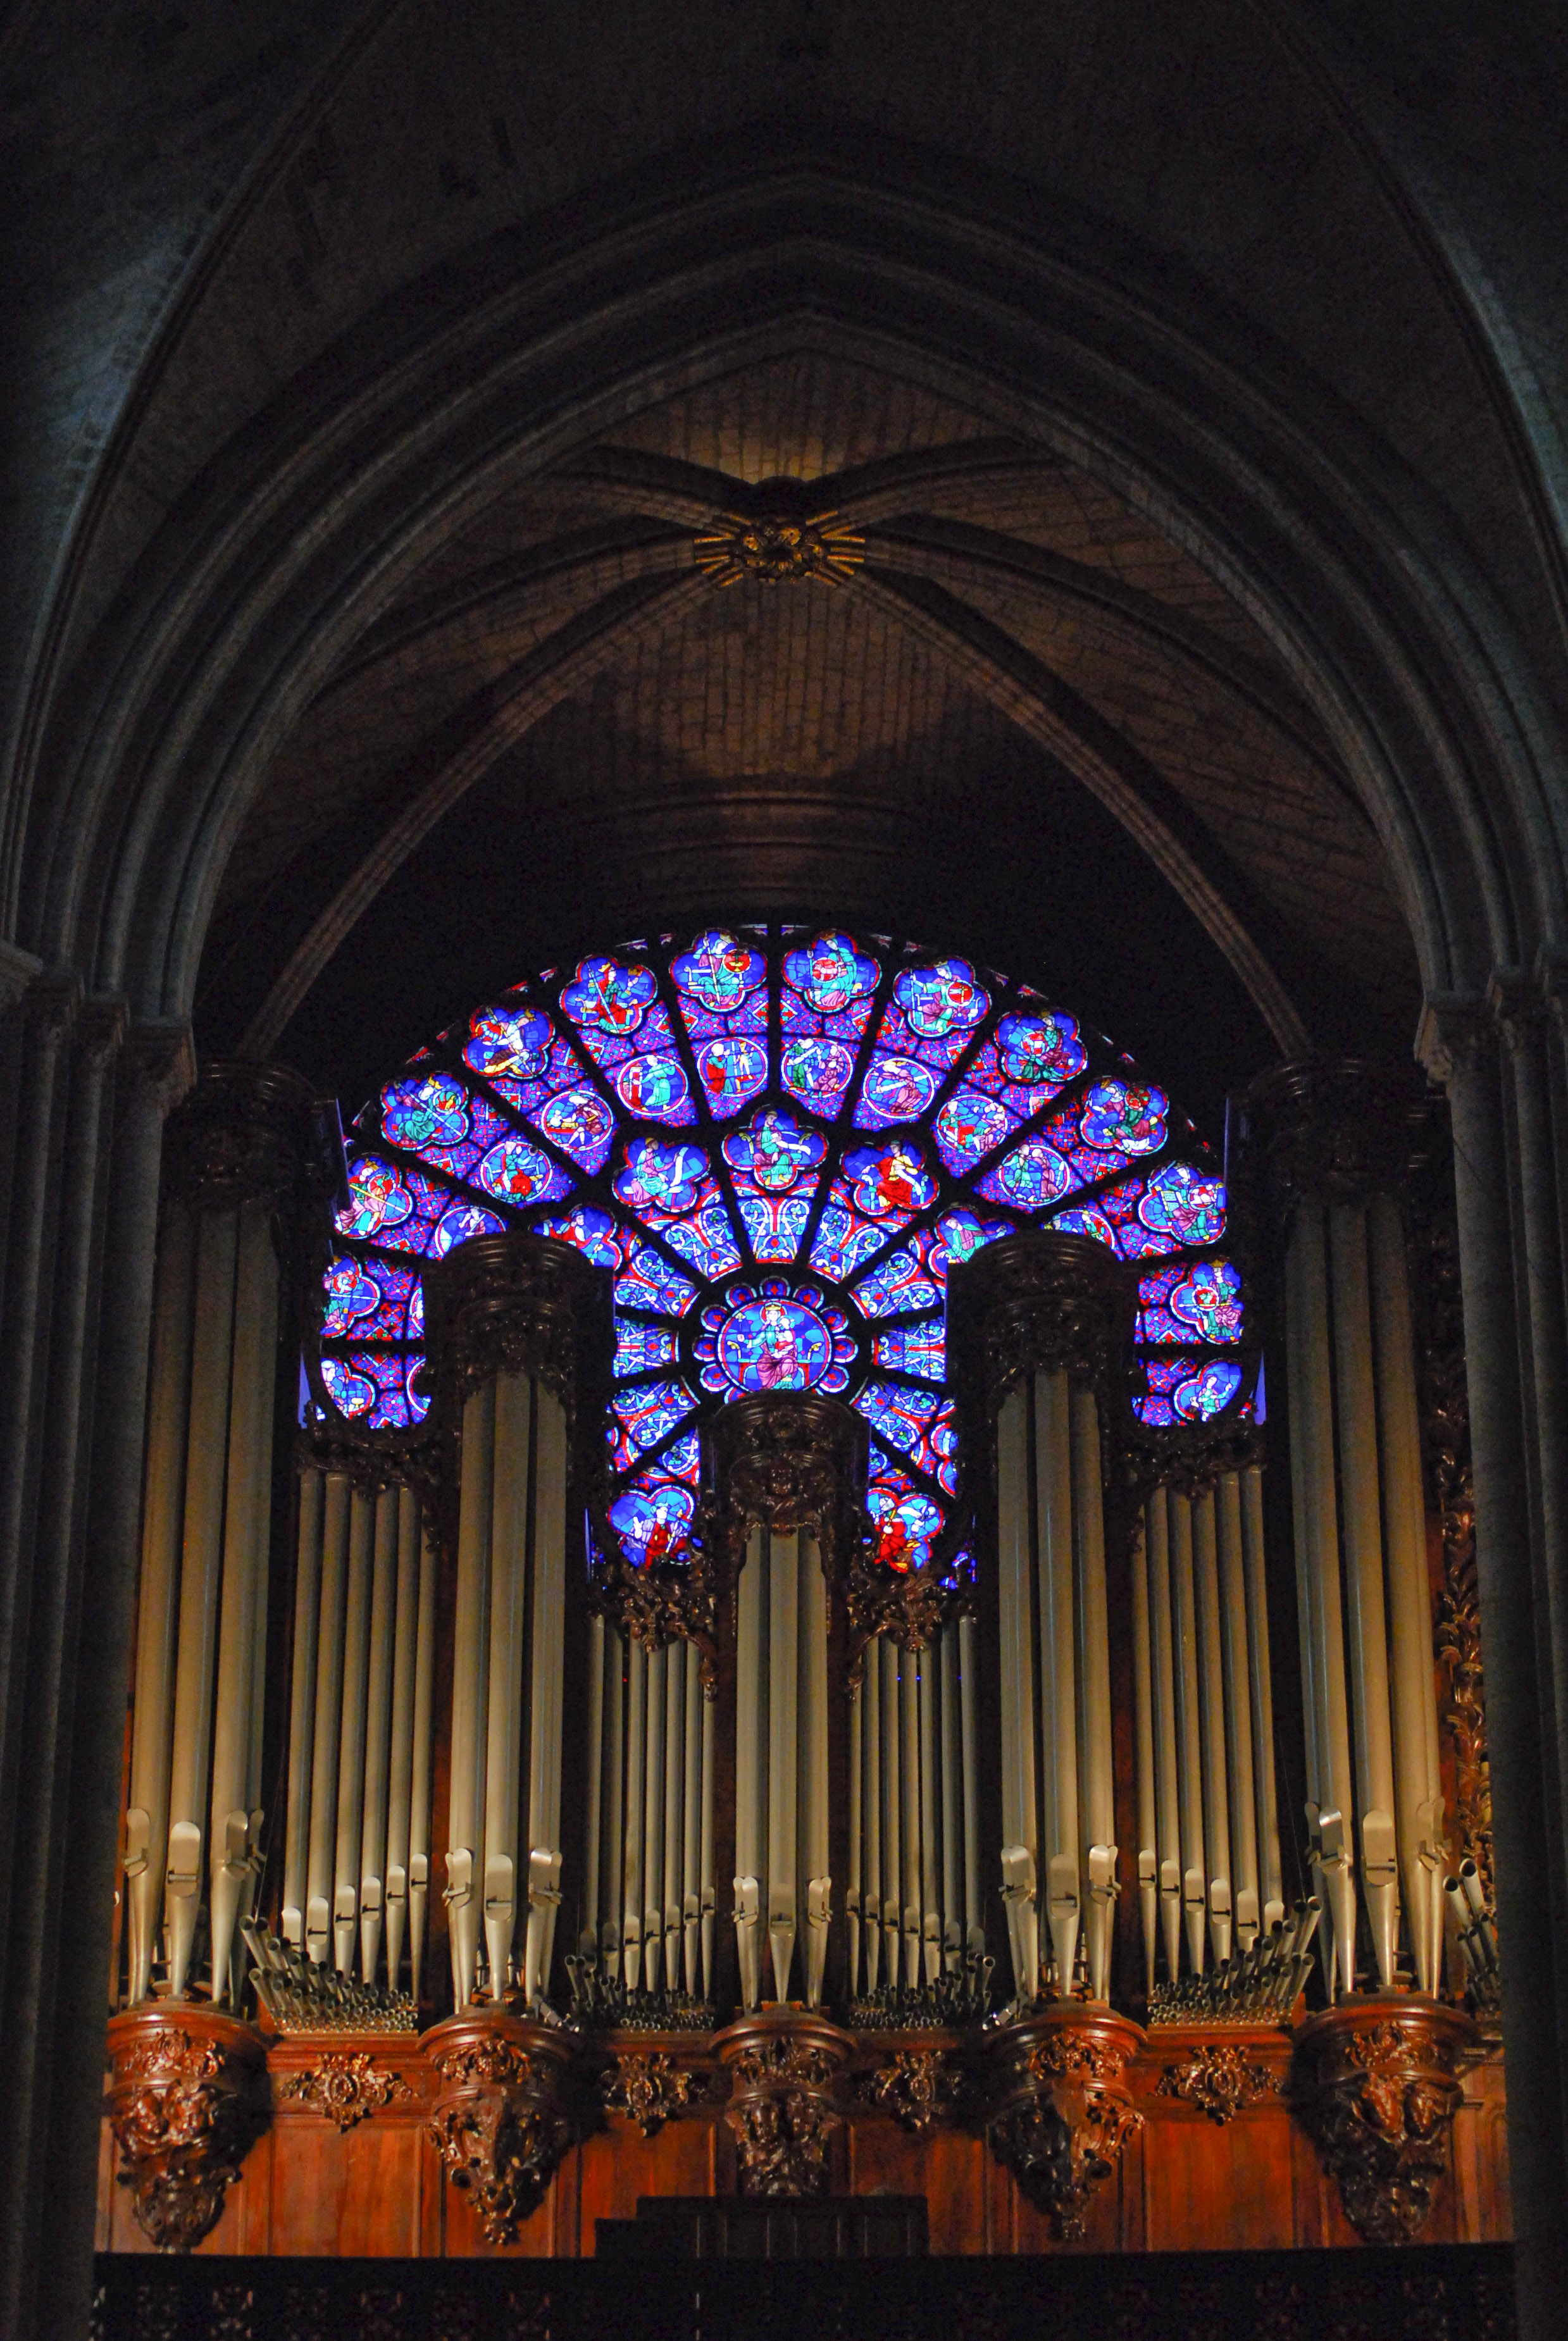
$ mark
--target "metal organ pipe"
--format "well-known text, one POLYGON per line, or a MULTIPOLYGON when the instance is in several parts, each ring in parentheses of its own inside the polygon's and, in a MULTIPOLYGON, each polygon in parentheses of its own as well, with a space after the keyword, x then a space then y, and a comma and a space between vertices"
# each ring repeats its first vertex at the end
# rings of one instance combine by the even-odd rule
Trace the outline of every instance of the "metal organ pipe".
POLYGON ((1231 1818, 1234 1929, 1242 1949, 1250 1950, 1260 1932, 1259 1851, 1248 1659, 1245 1576, 1243 1568, 1241 1484, 1234 1471, 1221 1476, 1214 1497, 1224 1714, 1228 1724, 1230 1815, 1231 1818))
POLYGON ((1154 1687, 1147 1539, 1145 1526, 1141 1521, 1134 1532, 1132 1561, 1133 1589, 1132 1619, 1138 1838, 1136 1856, 1146 1990, 1154 1988, 1159 1928, 1159 1878, 1154 1687))
POLYGON ((317 1657, 325 1487, 322 1471, 309 1469, 301 1475, 298 1495, 297 1555, 295 1596, 285 1867, 282 1918, 284 1939, 303 1952, 311 1807, 314 1713, 317 1657))
POLYGON ((385 1900, 394 1668, 399 1556, 398 1492, 394 1487, 380 1493, 375 1509, 366 1708, 364 1807, 361 1839, 359 1903, 360 1965, 364 1983, 373 1987, 376 1980, 386 1907, 385 1900))
POLYGON ((516 1926, 522 1708, 527 1619, 530 1472, 533 1392, 526 1376, 503 1372, 494 1384, 490 1599, 484 1801, 484 1928, 491 1995, 498 1997, 511 1984, 513 1948, 516 1926))
POLYGON ((1203 1781, 1210 1937, 1216 1962, 1230 1957, 1233 1917, 1230 1868, 1231 1827, 1226 1762, 1226 1742, 1214 1496, 1208 1489, 1193 1502, 1193 1544, 1199 1657, 1200 1709, 1203 1746, 1203 1781))
MULTIPOLYGON (((418 1502, 409 1489, 396 1493, 396 1569, 388 1777, 385 1886, 385 1950, 387 1982, 392 1989, 399 1988, 408 1907, 420 1590, 420 1526, 418 1502)), ((374 1982, 374 1960, 365 1970, 365 1980, 374 1982)))
POLYGON ((561 1789, 565 1614, 567 1439, 564 1410, 554 1393, 536 1383, 533 1559, 534 1577, 534 1667, 530 1778, 528 1918, 524 1980, 530 2006, 545 1996, 551 1973, 563 1859, 561 1842, 561 1789))
POLYGON ((343 1704, 340 1728, 333 1928, 335 1959, 338 1973, 346 1976, 352 1972, 356 1932, 358 1877, 365 1767, 365 1725, 371 1588, 374 1559, 375 1500, 356 1489, 352 1497, 349 1539, 348 1583, 343 1663, 343 1704))
POLYGON ((1246 1587, 1247 1672, 1250 1695, 1255 1807, 1263 1895, 1262 1927, 1266 1936, 1285 1916, 1275 1788, 1272 1688, 1267 1604, 1262 1467, 1253 1463, 1240 1472, 1243 1561, 1246 1587))
POLYGON ((1181 1798, 1175 1629, 1171 1592, 1169 1509, 1164 1489, 1156 1489, 1145 1504, 1144 1543, 1150 1594, 1159 1907, 1168 1975, 1174 1979, 1180 1972, 1183 1922, 1183 1878, 1181 1855, 1181 1798))
POLYGON ((646 1669, 645 1711, 646 1745, 644 1768, 644 1904, 642 1915, 642 1955, 644 1988, 658 1990, 663 1970, 663 1878, 667 1649, 649 1654, 646 1669))
POLYGON ((1065 1995, 1074 1988, 1081 1919, 1077 1703, 1074 1635, 1074 1547, 1072 1472, 1071 1393, 1064 1371, 1035 1377, 1034 1406, 1040 1632, 1041 1794, 1041 1847, 1045 1870, 1048 1919, 1058 1993, 1065 1995))
POLYGON ((437 1559, 434 1539, 412 1498, 419 1554, 418 1623, 415 1654, 408 1860, 411 1995, 417 2005, 420 1997, 429 1881, 432 1740, 434 1678, 437 1559))
POLYGON ((1206 1870, 1203 1801, 1202 1725, 1199 1706, 1199 1665, 1191 1500, 1184 1493, 1166 1491, 1175 1670, 1175 1707, 1179 1770, 1183 1909, 1190 1966, 1196 1975, 1205 1971, 1206 1870))
POLYGON ((1116 1878, 1113 1738, 1099 1410, 1092 1392, 1075 1389, 1072 1394, 1073 1500, 1077 1672, 1080 1689, 1080 1763, 1082 1773, 1084 1855, 1089 1887, 1086 1935, 1089 1993, 1095 2001, 1109 2001, 1116 1878))
POLYGON ((311 1775, 312 1791, 307 1863, 305 1943, 309 1957, 318 1965, 327 1963, 332 1949, 332 1887, 335 1833, 344 1649, 344 1615, 346 1592, 351 1485, 345 1474, 329 1472, 325 1480, 322 1553, 320 1617, 311 1775))
POLYGON ((1039 1989, 1038 1830, 1034 1769, 1035 1731, 1029 1472, 1030 1407, 1024 1390, 1014 1389, 1003 1400, 997 1429, 998 1577, 1002 1773, 1003 1886, 1016 1996, 1025 2005, 1032 2003, 1039 1989))
POLYGON ((831 1910, 831 1878, 829 1868, 827 1589, 817 1539, 803 1531, 799 1545, 801 1599, 801 1870, 806 1888, 805 2001, 808 2008, 818 2008, 822 2001, 831 1910))
POLYGON ((449 1838, 446 1889, 455 2006, 460 2012, 473 1998, 476 1981, 484 1852, 482 1833, 489 1630, 492 1515, 496 1390, 489 1381, 468 1396, 464 1407, 450 1752, 449 1838))

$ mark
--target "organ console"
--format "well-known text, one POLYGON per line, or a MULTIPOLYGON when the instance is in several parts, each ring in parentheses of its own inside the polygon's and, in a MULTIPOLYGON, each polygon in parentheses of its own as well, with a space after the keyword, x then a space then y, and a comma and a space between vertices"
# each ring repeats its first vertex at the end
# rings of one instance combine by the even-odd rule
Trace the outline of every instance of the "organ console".
POLYGON ((890 1566, 868 1510, 866 1424, 834 1395, 776 1389, 710 1408, 701 1426, 702 1497, 680 1547, 637 1561, 607 1518, 604 1433, 614 1331, 610 1270, 547 1234, 480 1233, 426 1267, 420 1410, 406 1429, 354 1437, 307 1403, 290 1441, 301 1294, 318 1289, 330 1201, 304 1086, 275 1068, 210 1067, 172 1152, 159 1259, 111 2060, 103 2235, 107 2248, 578 2255, 640 2196, 924 2194, 934 2249, 1182 2248, 1506 2235, 1496 1942, 1479 1840, 1458 1843, 1433 1631, 1444 1548, 1426 1494, 1407 1216, 1413 1152, 1437 1143, 1403 1083, 1355 1066, 1271 1075, 1237 1115, 1233 1185, 1248 1218, 1251 1290, 1282 1385, 1224 1423, 1154 1438, 1127 1399, 1135 1276, 1090 1232, 1006 1234, 949 1271, 946 1329, 960 1477, 950 1528, 911 1569, 890 1566))

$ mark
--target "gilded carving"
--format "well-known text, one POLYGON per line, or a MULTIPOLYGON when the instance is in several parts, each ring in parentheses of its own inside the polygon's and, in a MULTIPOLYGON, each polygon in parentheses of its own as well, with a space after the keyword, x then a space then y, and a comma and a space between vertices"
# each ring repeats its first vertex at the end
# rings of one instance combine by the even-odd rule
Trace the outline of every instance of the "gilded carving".
POLYGON ((961 2077, 951 2057, 937 2048, 896 2049, 890 2062, 864 2077, 861 2091, 867 2103, 886 2113, 910 2131, 923 2135, 954 2109, 961 2094, 961 2077))
POLYGON ((307 2070, 287 2076, 276 2086, 275 2094, 280 2100, 295 2102, 334 2121, 342 2133, 398 2098, 412 2098, 414 2093, 398 2074, 376 2065, 370 2053, 325 2053, 307 2070))
POLYGON ((720 2056, 733 2080, 734 2093, 723 2117, 734 2139, 739 2191, 749 2196, 809 2195, 823 2192, 829 2184, 831 2140, 843 2120, 832 2096, 836 2077, 854 2053, 849 2037, 820 2020, 805 2018, 777 2027, 746 2019, 721 2037, 720 2056))
POLYGON ((648 2138, 691 2100, 697 2079, 693 2073, 679 2067, 666 2053, 628 2053, 617 2057, 613 2069, 604 2075, 601 2086, 602 2099, 607 2109, 624 2114, 648 2138))
POLYGON ((221 2215, 225 2195, 261 2123, 249 2092, 250 2067, 259 2059, 259 2046, 245 2027, 220 2019, 188 2027, 138 2015, 111 2025, 112 2077, 108 2102, 111 2125, 121 2157, 120 2183, 132 2188, 136 2222, 158 2251, 189 2252, 213 2229, 221 2215))
POLYGON ((750 579, 767 583, 808 580, 834 583, 850 576, 864 559, 864 537, 829 510, 814 514, 775 513, 751 518, 731 514, 719 515, 693 541, 695 564, 723 589, 750 579))
POLYGON ((1292 2097, 1339 2192, 1349 2222, 1368 2243, 1390 2244, 1413 2241, 1431 2214, 1433 2189, 1448 2167, 1451 2126, 1463 2092, 1453 2075, 1456 2050, 1474 2035, 1466 2019, 1445 2008, 1413 2009, 1368 2025, 1333 2010, 1303 2028, 1297 2046, 1299 2077, 1293 2080, 1292 2097))
POLYGON ((1247 2107, 1280 2092, 1280 2080, 1267 2066, 1248 2060, 1233 2043, 1197 2047, 1183 2063, 1167 2065, 1154 2094, 1190 2104, 1222 2127, 1247 2107))

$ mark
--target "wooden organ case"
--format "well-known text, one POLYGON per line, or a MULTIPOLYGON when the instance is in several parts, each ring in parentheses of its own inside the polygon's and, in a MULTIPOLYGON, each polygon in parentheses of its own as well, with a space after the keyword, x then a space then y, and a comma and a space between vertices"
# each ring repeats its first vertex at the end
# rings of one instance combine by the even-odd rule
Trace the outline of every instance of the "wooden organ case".
POLYGON ((698 1530, 682 1558, 634 1569, 605 1530, 599 1482, 612 1332, 609 1275, 559 1241, 508 1234, 467 1242, 425 1275, 431 1410, 419 1432, 275 1455, 275 1364, 328 1205, 311 1160, 310 1100, 275 1069, 211 1068, 175 1150, 160 1260, 141 1597, 102 2167, 101 2248, 285 2255, 588 2256, 646 2243, 660 2204, 709 2250, 747 2207, 837 2221, 855 2247, 992 2255, 1499 2240, 1509 2233, 1478 1654, 1460 1447, 1438 1441, 1431 1506, 1423 1490, 1410 1259, 1428 1333, 1453 1296, 1440 1236, 1408 1214, 1402 1115, 1363 1068, 1279 1076, 1248 1102, 1253 1233, 1273 1257, 1290 1454, 1271 1502, 1261 1426, 1155 1444, 1134 1423, 1124 1390, 1132 1289, 1115 1259, 1088 1237, 1027 1232, 992 1245, 951 1276, 948 1341, 963 1430, 964 1534, 914 1574, 880 1566, 867 1529, 865 1425, 835 1399, 781 1392, 737 1400, 706 1423, 698 1530))

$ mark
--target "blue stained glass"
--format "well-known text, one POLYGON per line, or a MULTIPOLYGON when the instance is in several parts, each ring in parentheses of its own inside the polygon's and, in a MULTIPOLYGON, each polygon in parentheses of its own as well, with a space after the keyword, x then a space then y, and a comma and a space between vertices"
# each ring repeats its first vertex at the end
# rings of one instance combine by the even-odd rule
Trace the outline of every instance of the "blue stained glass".
POLYGON ((1134 1413, 1146 1427, 1157 1429, 1174 1428, 1178 1420, 1170 1397, 1158 1394, 1134 1395, 1131 1402, 1134 1413))
POLYGON ((1017 1119, 1000 1101, 986 1096, 965 1083, 948 1100, 938 1115, 934 1128, 938 1150, 950 1170, 960 1175, 1005 1141, 1017 1126, 1017 1119))
POLYGON ((614 1113, 597 1091, 584 1083, 552 1098, 534 1118, 536 1127, 590 1174, 600 1169, 608 1155, 616 1128, 614 1113))
POLYGON ((830 1393, 845 1390, 856 1345, 843 1310, 812 1285, 793 1286, 784 1280, 767 1278, 755 1286, 738 1284, 728 1289, 721 1301, 705 1309, 694 1353, 701 1366, 703 1388, 733 1397, 754 1391, 818 1389, 830 1393))
POLYGON ((1087 1058, 1075 1019, 1057 1012, 1048 1014, 1015 1013, 1001 1017, 996 1029, 995 1044, 1000 1069, 1008 1081, 1026 1085, 1043 1103, 1085 1068, 1087 1058))
POLYGON ((932 1420, 943 1402, 937 1395, 876 1380, 871 1380, 852 1401, 880 1436, 894 1447, 917 1459, 932 1420))
POLYGON ((659 1457, 656 1468, 672 1477, 686 1480, 694 1487, 698 1481, 700 1467, 700 1441, 695 1432, 686 1432, 674 1440, 659 1457))
POLYGON ((979 1192, 989 1199, 1010 1203, 1024 1210, 1042 1210, 1082 1183, 1062 1154, 1040 1134, 1022 1140, 980 1182, 979 1192))
POLYGON ((651 1470, 635 1479, 610 1507, 610 1521, 619 1536, 625 1557, 634 1567, 653 1567, 689 1559, 689 1536, 696 1502, 693 1490, 651 1470))
POLYGON ((424 1360, 403 1352, 354 1351, 346 1360, 325 1357, 322 1361, 324 1385, 336 1408, 368 1430, 413 1428, 428 1413, 430 1400, 410 1385, 424 1360))
POLYGON ((679 1316, 696 1296, 697 1287, 648 1246, 636 1250, 627 1267, 617 1279, 614 1287, 616 1300, 622 1306, 679 1316))
POLYGON ((614 1377, 619 1380, 677 1363, 677 1338, 674 1329, 666 1325, 650 1326, 622 1320, 617 1324, 617 1344, 614 1366, 614 1377))
POLYGON ((1233 1360, 1213 1360, 1204 1364, 1194 1377, 1176 1387, 1174 1403, 1177 1413, 1183 1420, 1201 1421, 1212 1420, 1228 1406, 1241 1386, 1242 1368, 1233 1360))
POLYGON ((664 1240, 695 1267, 705 1280, 719 1276, 740 1265, 740 1253, 733 1228, 722 1205, 715 1200, 704 1204, 693 1218, 671 1224, 664 1229, 664 1240))
POLYGON ((506 1223, 497 1215, 474 1204, 459 1203, 444 1212, 436 1223, 428 1246, 429 1255, 438 1259, 476 1236, 503 1232, 506 1223))
POLYGON ((593 1206, 580 1205, 567 1214, 537 1223, 537 1233, 573 1244, 596 1265, 614 1269, 621 1266, 626 1247, 624 1235, 609 1214, 593 1206))
POLYGON ((768 1195, 784 1195, 822 1162, 826 1151, 826 1141, 816 1131, 800 1123, 793 1114, 784 1110, 764 1107, 745 1127, 724 1140, 724 1158, 744 1182, 747 1178, 768 1195))
POLYGON ((501 1071, 489 1076, 490 1085, 514 1110, 534 1121, 543 1105, 561 1091, 579 1085, 583 1080, 583 1067, 575 1050, 562 1037, 554 1041, 537 1075, 521 1081, 501 1071))
POLYGON ((856 1287, 855 1298, 864 1315, 876 1319, 929 1309, 942 1298, 939 1284, 926 1270, 923 1247, 904 1247, 876 1265, 856 1287))
POLYGON ((493 1081, 501 1075, 525 1083, 543 1072, 551 1050, 554 1028, 549 1015, 538 1008, 493 1006, 477 1011, 470 1021, 470 1038, 464 1051, 464 1061, 477 1073, 493 1081))
POLYGON ((868 997, 875 989, 879 971, 875 961, 858 951, 852 937, 831 931, 817 935, 808 948, 791 951, 784 961, 784 976, 809 1008, 824 1016, 843 1012, 857 1001, 868 997))
POLYGON ((904 1225, 909 1217, 935 1199, 936 1180, 925 1166, 919 1147, 908 1139, 896 1138, 848 1151, 834 1190, 859 1210, 894 1226, 904 1225))
POLYGON ((888 1227, 863 1220, 838 1202, 830 1202, 823 1211, 810 1255, 813 1267, 840 1281, 848 1281, 887 1242, 888 1227))
POLYGON ((1243 1331, 1242 1281, 1239 1270, 1229 1260, 1218 1260, 1194 1263, 1172 1278, 1164 1295, 1171 1315, 1182 1330, 1175 1338, 1190 1340, 1194 1336, 1214 1344, 1238 1341, 1243 1331))
POLYGON ((382 1308, 384 1296, 377 1281, 354 1258, 339 1257, 331 1261, 323 1280, 325 1305, 322 1326, 324 1337, 335 1338, 350 1334, 359 1321, 373 1316, 382 1308))
POLYGON ((350 1169, 350 1205, 335 1215, 335 1226, 346 1236, 375 1240, 411 1218, 414 1201, 399 1169, 382 1158, 363 1154, 353 1161, 350 1169))
POLYGON ((587 958, 578 964, 574 981, 564 988, 560 998, 564 1011, 585 1035, 601 1034, 624 1039, 638 1030, 649 1006, 657 997, 657 982, 648 967, 630 965, 609 956, 587 958))
POLYGON ((1147 1192, 1139 1207, 1139 1218, 1146 1230, 1167 1235, 1184 1247, 1215 1242, 1223 1235, 1225 1223, 1226 1192, 1222 1180, 1192 1164, 1177 1161, 1164 1165, 1150 1179, 1147 1192))
POLYGON ((321 1363, 323 1380, 328 1395, 340 1412, 351 1420, 367 1415, 375 1403, 377 1393, 375 1382, 369 1377, 354 1372, 344 1359, 329 1355, 323 1357, 321 1363))
POLYGON ((1111 1079, 1093 1084, 1083 1102, 1078 1124, 1084 1143, 1102 1152, 1114 1153, 1119 1161, 1156 1152, 1165 1144, 1168 1101, 1163 1092, 1151 1085, 1111 1079))
POLYGON ((644 1213, 656 1223, 685 1213, 694 1206, 709 1175, 707 1159, 698 1147, 686 1143, 669 1143, 654 1140, 634 1139, 627 1142, 625 1166, 613 1183, 616 1196, 633 1210, 644 1213))
POLYGON ((784 1041, 782 1073, 784 1088, 808 1108, 830 1119, 837 1114, 853 1076, 855 1059, 852 1049, 837 1040, 794 1036, 784 1041))
POLYGON ((944 1319, 935 1317, 916 1324, 896 1328, 875 1335, 873 1344, 874 1362, 885 1369, 907 1373, 943 1384, 946 1374, 945 1329, 944 1319))
POLYGON ((623 1388, 615 1392, 612 1404, 618 1426, 612 1435, 613 1450, 619 1468, 627 1469, 634 1458, 658 1443, 693 1408, 695 1401, 684 1384, 674 1380, 623 1388))
POLYGON ((484 1154, 477 1167, 476 1181, 486 1192, 516 1208, 531 1203, 550 1201, 571 1191, 574 1181, 534 1146, 518 1134, 504 1138, 484 1154))
POLYGON ((947 1265, 963 1263, 989 1244, 1014 1231, 1009 1224, 993 1220, 981 1220, 973 1211, 959 1210, 944 1215, 930 1240, 926 1256, 931 1271, 944 1282, 947 1265))
POLYGON ((470 1134, 470 1093, 454 1076, 440 1073, 391 1084, 381 1095, 382 1131, 389 1141, 415 1152, 457 1147, 470 1134))
POLYGON ((722 930, 711 930, 695 938, 689 951, 674 958, 670 974, 680 990, 691 993, 704 1009, 714 1014, 726 1014, 739 1009, 765 979, 766 963, 761 953, 742 943, 735 936, 722 930))
POLYGON ((615 1094, 628 1113, 637 1118, 668 1121, 684 1119, 680 1111, 689 1101, 690 1089, 684 1071, 675 1055, 662 1052, 632 1056, 617 1067, 612 1076, 615 1094))
POLYGON ((696 1051, 697 1071, 710 1111, 716 1120, 733 1117, 765 1083, 768 1073, 768 1056, 764 1045, 758 1040, 742 1037, 724 1037, 704 1042, 696 1051))
POLYGON ((983 1019, 991 1003, 972 966, 960 959, 946 959, 904 971, 894 981, 894 997, 911 1031, 924 1039, 935 1040, 965 1035, 983 1019))
POLYGON ((804 1240, 810 1216, 809 1197, 774 1198, 743 1193, 738 1199, 738 1207, 754 1258, 760 1261, 788 1263, 795 1258, 804 1240))
POLYGON ((886 1053, 879 1048, 868 1067, 854 1118, 856 1128, 881 1128, 917 1119, 930 1103, 937 1087, 936 1076, 919 1061, 904 1056, 886 1053))
POLYGON ((427 1140, 415 1149, 423 1161, 431 1168, 461 1179, 471 1179, 481 1158, 500 1141, 511 1135, 511 1122, 497 1113, 486 1100, 476 1094, 465 1092, 466 1135, 450 1145, 427 1140))

